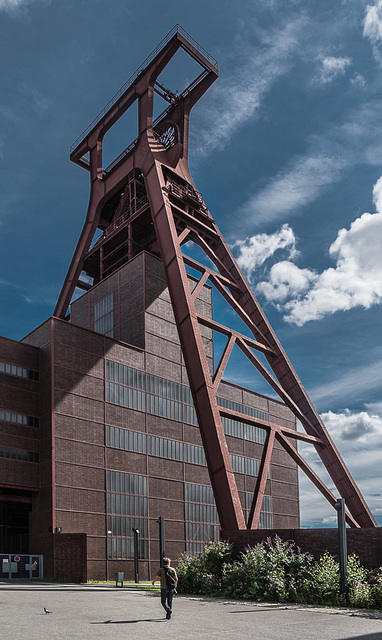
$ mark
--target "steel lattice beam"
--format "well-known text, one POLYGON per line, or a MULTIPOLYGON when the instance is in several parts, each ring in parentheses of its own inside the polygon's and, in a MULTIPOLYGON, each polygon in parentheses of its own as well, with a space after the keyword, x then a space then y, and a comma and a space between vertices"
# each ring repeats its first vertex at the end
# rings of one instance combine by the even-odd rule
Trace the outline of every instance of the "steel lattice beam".
MULTIPOLYGON (((217 64, 178 24, 156 49, 76 142, 71 151, 71 160, 90 171, 91 189, 87 218, 55 310, 55 315, 64 318, 76 286, 81 286, 80 275, 91 254, 91 244, 97 228, 104 228, 124 212, 129 234, 120 247, 126 246, 126 260, 133 255, 134 242, 141 246, 134 236, 133 225, 137 220, 145 224, 148 207, 155 234, 143 247, 161 257, 166 277, 206 457, 221 526, 228 530, 257 527, 274 441, 278 441, 333 506, 335 498, 304 461, 290 442, 290 438, 305 440, 314 446, 339 493, 346 500, 348 523, 355 527, 375 527, 376 523, 286 355, 235 261, 216 224, 194 184, 188 166, 188 127, 191 108, 218 77, 217 64), (248 524, 245 522, 222 424, 222 416, 228 412, 217 405, 216 393, 234 345, 238 346, 301 422, 306 432, 305 436, 267 423, 262 425, 268 432, 248 524), (252 340, 197 314, 194 303, 201 288, 207 281, 212 284, 251 331, 252 340), (105 134, 136 100, 138 103, 138 136, 109 167, 102 168, 102 142, 105 134), (156 82, 158 77, 180 48, 200 64, 201 72, 181 94, 177 95, 156 82), (121 196, 113 218, 105 222, 103 211, 106 204, 114 202, 123 191, 127 178, 138 171, 143 175, 147 198, 145 206, 130 215, 128 195, 121 196), (227 344, 215 373, 209 371, 200 328, 203 324, 227 336, 227 344), (185 256, 181 245, 191 240, 196 243, 215 266, 216 271, 185 256), (155 90, 170 104, 153 123, 153 99, 155 90), (191 293, 186 268, 190 266, 201 274, 199 282, 191 293), (256 350, 264 354, 269 366, 264 366, 255 354, 256 350)), ((104 254, 101 246, 99 254, 100 267, 98 277, 102 279, 104 254)), ((249 417, 234 413, 235 419, 250 422, 249 417)))

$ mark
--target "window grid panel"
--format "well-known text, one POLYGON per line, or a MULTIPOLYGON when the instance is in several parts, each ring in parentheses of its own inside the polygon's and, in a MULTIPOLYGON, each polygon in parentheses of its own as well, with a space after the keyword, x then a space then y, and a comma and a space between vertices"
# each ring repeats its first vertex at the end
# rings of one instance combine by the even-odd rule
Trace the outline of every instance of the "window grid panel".
POLYGON ((249 406, 245 405, 219 397, 217 397, 217 404, 222 407, 256 418, 266 421, 270 420, 269 419, 269 414, 249 406))
MULTIPOLYGON (((272 503, 272 499, 270 495, 264 495, 261 510, 260 512, 258 528, 263 529, 272 528, 273 526, 272 503)), ((253 494, 246 492, 245 497, 245 506, 244 508, 246 521, 248 519, 249 513, 252 503, 253 498, 253 494)))
POLYGON ((39 453, 34 451, 30 451, 0 446, 0 458, 2 458, 20 461, 38 463, 39 461, 39 453))
MULTIPOLYGON (((196 426, 198 424, 190 388, 174 382, 112 361, 106 359, 106 401, 153 414, 196 426)), ((266 433, 264 429, 229 418, 223 417, 222 421, 224 430, 226 434, 264 444, 266 433)), ((264 420, 268 420, 270 416, 266 413, 245 405, 217 397, 217 405, 264 420)))
POLYGON ((132 559, 134 555, 134 539, 133 528, 139 530, 139 558, 148 559, 148 511, 147 478, 143 476, 108 470, 106 475, 107 483, 108 529, 109 534, 108 543, 108 559, 132 559))
MULTIPOLYGON (((203 447, 139 432, 135 432, 106 425, 106 445, 112 447, 138 453, 148 454, 154 456, 203 466, 207 466, 205 454, 203 447)), ((260 464, 259 460, 231 454, 230 457, 234 472, 253 476, 257 476, 260 464)), ((268 478, 271 474, 268 470, 268 478)))
POLYGON ((36 381, 38 381, 39 377, 38 371, 37 371, 2 361, 0 361, 0 373, 4 373, 18 377, 20 377, 36 381))
POLYGON ((94 305, 94 330, 98 332, 108 336, 113 337, 114 331, 114 325, 113 294, 110 295, 100 301, 94 305))
POLYGON ((39 425, 39 418, 34 416, 30 416, 11 411, 4 410, 0 409, 0 421, 3 421, 15 424, 27 426, 38 427, 39 425))
POLYGON ((185 485, 185 504, 186 526, 186 548, 188 553, 197 554, 202 552, 205 544, 209 541, 218 541, 219 531, 216 506, 215 505, 212 488, 205 485, 198 485, 187 483, 185 485))

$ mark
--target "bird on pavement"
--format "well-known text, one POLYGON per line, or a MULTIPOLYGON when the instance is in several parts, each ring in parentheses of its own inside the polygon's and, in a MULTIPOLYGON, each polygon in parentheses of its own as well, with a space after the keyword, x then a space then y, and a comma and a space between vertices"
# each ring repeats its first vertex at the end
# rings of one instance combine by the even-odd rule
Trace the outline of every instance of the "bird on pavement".
POLYGON ((48 610, 45 606, 44 609, 45 614, 50 614, 53 612, 49 610, 48 610))

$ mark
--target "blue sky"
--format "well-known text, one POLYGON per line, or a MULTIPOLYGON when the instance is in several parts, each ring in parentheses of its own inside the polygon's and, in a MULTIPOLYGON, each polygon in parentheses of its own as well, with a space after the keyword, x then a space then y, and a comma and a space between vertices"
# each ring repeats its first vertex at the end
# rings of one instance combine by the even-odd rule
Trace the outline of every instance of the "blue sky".
MULTIPOLYGON (((0 257, 0 334, 17 340, 51 315, 84 221, 89 191, 88 174, 69 161, 69 146, 172 27, 178 23, 219 61, 220 77, 191 113, 190 167, 196 183, 307 390, 377 520, 382 524, 382 396, 382 344, 381 339, 382 253, 382 0, 280 1, 276 0, 165 2, 149 0, 138 4, 123 0, 0 0, 0 257)), ((336 515, 310 484, 301 479, 301 512, 303 526, 332 525, 336 515)), ((267 389, 254 382, 249 367, 234 359, 228 370, 229 379, 267 393, 267 389)), ((124 123, 133 135, 109 141, 109 152, 116 155, 134 138, 134 124, 124 123)), ((172 72, 184 83, 191 71, 183 61, 172 72)), ((310 448, 303 452, 317 471, 321 472, 310 448)))

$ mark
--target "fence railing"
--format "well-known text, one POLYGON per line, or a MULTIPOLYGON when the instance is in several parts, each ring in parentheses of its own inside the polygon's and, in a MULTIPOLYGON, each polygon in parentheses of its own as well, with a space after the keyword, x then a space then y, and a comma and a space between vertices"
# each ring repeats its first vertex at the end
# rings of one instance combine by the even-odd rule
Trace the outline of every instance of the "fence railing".
POLYGON ((11 554, 0 554, 0 579, 43 579, 43 555, 11 554))

